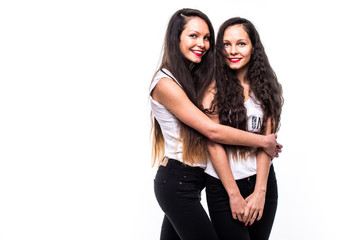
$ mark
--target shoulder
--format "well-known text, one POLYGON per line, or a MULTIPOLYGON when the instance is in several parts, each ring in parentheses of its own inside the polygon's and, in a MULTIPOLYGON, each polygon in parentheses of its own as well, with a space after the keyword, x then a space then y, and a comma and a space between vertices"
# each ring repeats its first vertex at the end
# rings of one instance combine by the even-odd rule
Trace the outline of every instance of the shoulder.
POLYGON ((170 101, 174 101, 177 99, 183 99, 186 95, 182 89, 174 80, 167 77, 162 77, 162 78, 158 80, 152 91, 152 95, 153 99, 161 104, 166 104, 164 103, 170 101))
POLYGON ((162 90, 170 90, 174 88, 177 89, 181 89, 179 85, 172 79, 171 79, 168 77, 163 77, 158 80, 155 88, 162 90))
POLYGON ((174 81, 178 84, 177 80, 173 77, 172 73, 165 68, 160 68, 155 74, 151 83, 150 89, 150 93, 152 93, 156 86, 158 86, 159 82, 163 82, 160 84, 163 84, 164 80, 162 79, 168 79, 164 81, 174 81))

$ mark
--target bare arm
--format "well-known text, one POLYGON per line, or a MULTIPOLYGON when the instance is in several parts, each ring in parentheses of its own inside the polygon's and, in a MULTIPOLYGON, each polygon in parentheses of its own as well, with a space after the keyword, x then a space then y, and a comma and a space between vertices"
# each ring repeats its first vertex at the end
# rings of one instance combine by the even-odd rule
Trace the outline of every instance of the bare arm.
MULTIPOLYGON (((264 151, 260 150, 257 154, 257 171, 255 188, 253 193, 246 198, 247 206, 245 212, 245 225, 249 224, 252 225, 255 220, 260 220, 263 214, 266 193, 267 187, 267 181, 270 167, 271 159, 264 151)), ((266 134, 271 134, 271 119, 269 118, 267 122, 266 134)))
POLYGON ((271 156, 275 156, 276 152, 276 135, 273 134, 265 136, 251 133, 216 123, 210 119, 191 102, 183 90, 172 80, 168 78, 161 78, 152 92, 152 96, 154 100, 163 105, 181 121, 187 125, 193 128, 211 140, 215 142, 226 144, 248 146, 257 147, 261 147, 271 156))
MULTIPOLYGON (((209 152, 211 161, 223 185, 226 190, 229 197, 229 201, 232 214, 233 218, 243 221, 243 215, 246 207, 246 203, 239 190, 232 173, 226 153, 222 145, 209 140, 207 145, 209 152)), ((204 97, 203 104, 206 109, 210 106, 214 96, 214 91, 208 91, 204 97)), ((219 119, 217 114, 208 114, 209 118, 213 120, 215 123, 219 123, 219 119)))

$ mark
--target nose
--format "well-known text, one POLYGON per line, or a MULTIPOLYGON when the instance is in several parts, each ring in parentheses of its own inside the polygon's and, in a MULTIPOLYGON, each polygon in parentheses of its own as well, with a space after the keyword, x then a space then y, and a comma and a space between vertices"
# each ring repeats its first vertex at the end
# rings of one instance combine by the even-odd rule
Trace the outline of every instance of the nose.
POLYGON ((197 41, 197 46, 203 48, 204 48, 205 44, 204 45, 204 40, 202 38, 198 38, 197 41))
POLYGON ((231 46, 230 53, 230 54, 235 55, 238 53, 237 47, 235 46, 231 46))

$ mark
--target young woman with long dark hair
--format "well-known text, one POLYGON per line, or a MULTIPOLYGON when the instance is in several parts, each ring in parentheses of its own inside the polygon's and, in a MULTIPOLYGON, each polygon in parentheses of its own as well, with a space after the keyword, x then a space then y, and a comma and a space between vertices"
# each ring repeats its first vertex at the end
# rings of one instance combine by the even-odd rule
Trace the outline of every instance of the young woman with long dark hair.
POLYGON ((215 39, 212 25, 207 16, 198 10, 190 9, 181 9, 172 16, 169 22, 166 34, 162 62, 153 79, 150 88, 150 97, 153 119, 153 154, 154 164, 158 163, 159 167, 154 182, 155 194, 159 204, 165 214, 161 230, 161 239, 204 239, 208 240, 217 239, 214 229, 207 215, 200 202, 201 191, 205 185, 205 175, 204 171, 208 157, 206 145, 207 139, 224 144, 231 144, 258 147, 262 148, 271 156, 276 156, 279 149, 275 134, 264 136, 251 133, 215 123, 204 114, 202 104, 206 91, 213 80, 213 69, 215 39))
MULTIPOLYGON (((217 35, 216 50, 216 65, 215 82, 209 92, 204 98, 204 104, 210 117, 216 122, 242 130, 263 135, 277 132, 280 125, 280 117, 283 103, 282 88, 269 62, 257 30, 251 22, 243 18, 231 18, 222 24, 217 35)), ((245 239, 268 239, 272 228, 277 206, 277 184, 272 159, 261 149, 246 146, 220 145, 209 141, 208 148, 212 161, 208 161, 206 171, 207 175, 206 190, 207 200, 210 216, 220 240, 245 239), (235 179, 238 189, 242 196, 242 208, 239 214, 234 214, 227 190, 222 183, 222 176, 217 170, 219 163, 223 167, 230 168, 232 173, 230 177, 235 179)))

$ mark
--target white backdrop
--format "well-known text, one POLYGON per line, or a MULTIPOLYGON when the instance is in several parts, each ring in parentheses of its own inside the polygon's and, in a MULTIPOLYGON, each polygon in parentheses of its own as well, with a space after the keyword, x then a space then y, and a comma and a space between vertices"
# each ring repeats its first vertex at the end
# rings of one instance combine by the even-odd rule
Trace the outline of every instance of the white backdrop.
POLYGON ((279 191, 279 204, 271 239, 358 239, 359 191, 357 185, 359 178, 358 138, 359 134, 359 95, 357 89, 359 78, 360 35, 358 25, 360 18, 354 1, 254 1, 230 0, 226 1, 186 0, 171 3, 167 1, 84 1, 79 0, 49 1, 14 1, 0 2, 0 240, 47 239, 58 240, 99 239, 158 239, 163 215, 153 195, 153 179, 156 171, 151 167, 149 134, 150 126, 150 110, 147 97, 149 84, 159 61, 166 27, 169 19, 174 12, 183 7, 197 8, 207 14, 212 21, 216 32, 222 22, 231 17, 240 16, 250 19, 258 28, 271 63, 283 87, 285 102, 278 140, 284 145, 283 153, 275 162, 279 191))

